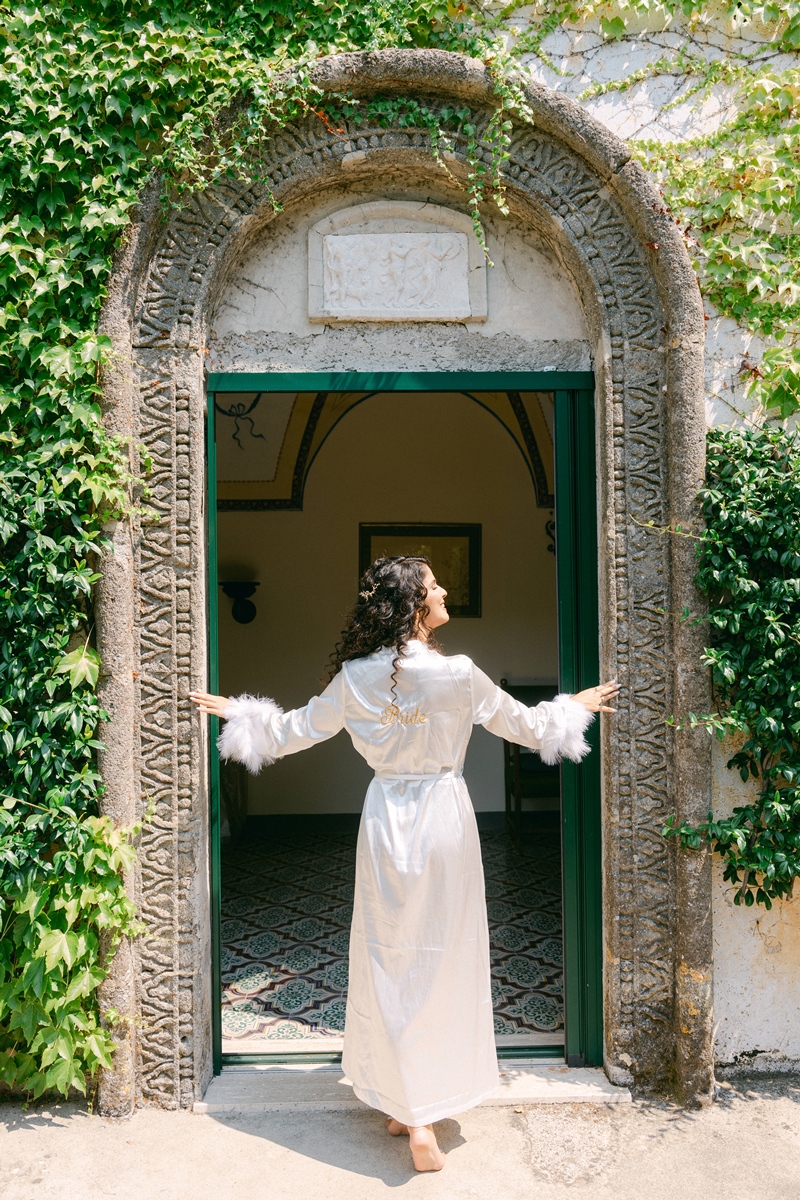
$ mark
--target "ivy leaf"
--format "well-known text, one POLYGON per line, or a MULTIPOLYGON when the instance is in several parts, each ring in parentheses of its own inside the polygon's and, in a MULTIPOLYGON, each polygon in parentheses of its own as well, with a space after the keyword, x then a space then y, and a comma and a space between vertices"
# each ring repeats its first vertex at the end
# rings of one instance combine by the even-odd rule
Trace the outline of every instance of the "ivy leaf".
POLYGON ((59 661, 55 669, 55 674, 64 673, 69 675, 70 685, 73 691, 86 681, 92 689, 96 685, 102 661, 100 655, 91 647, 85 645, 63 656, 59 661))
POLYGON ((24 1035, 28 1043, 32 1042, 37 1031, 42 1023, 42 1018, 46 1019, 46 1015, 40 1003, 28 1003, 23 1006, 15 1025, 24 1035))
POLYGON ((81 361, 85 363, 91 362, 95 363, 104 361, 113 348, 113 344, 110 337, 106 335, 92 335, 81 339, 79 352, 81 361))
POLYGON ((77 946, 77 940, 74 933, 66 933, 61 930, 52 930, 41 939, 39 946, 39 953, 45 955, 46 971, 51 972, 59 962, 65 962, 68 968, 74 963, 77 946))
POLYGON ((57 1090, 66 1096, 72 1087, 84 1093, 85 1089, 85 1083, 83 1073, 78 1070, 72 1057, 64 1058, 60 1057, 57 1061, 47 1072, 45 1078, 45 1087, 57 1090))
POLYGON ((626 30, 626 24, 624 19, 619 16, 611 18, 602 17, 600 23, 603 36, 614 40, 619 40, 625 36, 626 30))
POLYGON ((50 368, 55 378, 68 377, 74 377, 76 364, 72 348, 61 345, 55 345, 44 351, 41 357, 42 363, 50 368))
POLYGON ((72 979, 65 993, 65 1000, 68 1004, 81 997, 87 996, 93 992, 102 981, 105 975, 103 971, 97 968, 85 968, 72 979))
POLYGON ((14 902, 14 911, 27 916, 32 923, 43 911, 48 899, 47 890, 39 885, 38 887, 29 887, 23 895, 14 902))
POLYGON ((130 100, 124 93, 119 97, 110 93, 106 98, 105 103, 105 109, 107 113, 116 112, 121 119, 130 105, 130 100))
POLYGON ((89 1035, 86 1043, 89 1050, 95 1057, 99 1065, 109 1070, 112 1066, 112 1061, 110 1053, 111 1044, 110 1039, 107 1041, 103 1040, 100 1034, 96 1032, 89 1035))
POLYGON ((22 977, 22 985, 25 990, 30 989, 37 998, 41 1000, 44 994, 45 986, 45 970, 46 966, 44 958, 38 957, 33 959, 29 959, 22 977))

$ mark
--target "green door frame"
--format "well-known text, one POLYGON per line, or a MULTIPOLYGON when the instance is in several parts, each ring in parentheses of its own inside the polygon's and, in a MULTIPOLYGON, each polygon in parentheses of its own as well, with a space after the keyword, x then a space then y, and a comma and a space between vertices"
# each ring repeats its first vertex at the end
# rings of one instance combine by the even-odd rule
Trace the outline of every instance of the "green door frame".
MULTIPOLYGON (((591 389, 557 390, 555 397, 555 478, 559 657, 561 689, 573 694, 599 682, 599 638, 594 395, 591 389)), ((562 761, 562 862, 566 1055, 568 1066, 603 1065, 601 827, 599 722, 595 719, 586 736, 594 752, 580 764, 562 761)))
MULTIPOLYGON (((207 518, 209 653, 209 689, 218 690, 218 621, 216 459, 214 403, 216 393, 237 391, 418 392, 546 391, 555 393, 556 529, 560 688, 571 693, 598 682, 599 650, 596 496, 594 444, 594 378, 591 372, 543 372, 293 373, 212 373, 207 378, 207 518)), ((602 962, 600 772, 597 721, 587 735, 595 751, 581 766, 566 762, 562 767, 562 858, 565 985, 565 1057, 569 1066, 602 1064, 602 962)), ((221 870, 219 760, 216 747, 217 719, 210 718, 210 793, 213 1071, 218 1075, 223 1064, 221 1033, 221 870)), ((236 1055, 234 1061, 256 1060, 264 1055, 236 1055)))

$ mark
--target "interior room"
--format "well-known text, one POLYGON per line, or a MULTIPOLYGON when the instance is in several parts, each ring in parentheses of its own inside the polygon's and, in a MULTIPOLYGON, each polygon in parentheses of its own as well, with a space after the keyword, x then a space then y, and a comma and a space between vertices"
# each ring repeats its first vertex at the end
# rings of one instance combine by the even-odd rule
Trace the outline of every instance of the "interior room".
MULTIPOLYGON (((326 665, 356 594, 360 568, 379 552, 427 552, 450 594, 451 619, 439 636, 444 654, 467 653, 491 677, 530 702, 557 692, 556 564, 553 513, 552 395, 544 393, 267 393, 219 393, 215 399, 217 456, 220 691, 270 696, 286 709, 302 705, 325 686, 326 665)), ((371 774, 344 732, 329 742, 279 761, 254 778, 235 765, 222 768, 222 1035, 226 1053, 336 1052, 341 1046, 347 986, 347 954, 359 814, 371 774)), ((520 1049, 563 1043, 563 1002, 558 771, 542 771, 534 754, 519 754, 477 726, 466 758, 465 777, 476 812, 482 842, 490 932, 497 1046, 520 1049)))

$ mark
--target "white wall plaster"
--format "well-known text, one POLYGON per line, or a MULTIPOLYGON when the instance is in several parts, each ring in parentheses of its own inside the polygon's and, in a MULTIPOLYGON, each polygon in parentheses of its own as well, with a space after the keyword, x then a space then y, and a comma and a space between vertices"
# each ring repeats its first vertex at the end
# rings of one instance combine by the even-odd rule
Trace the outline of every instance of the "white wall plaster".
MULTIPOLYGON (((602 37, 599 19, 579 29, 556 28, 542 43, 543 56, 522 55, 524 69, 532 79, 580 101, 590 113, 623 139, 650 139, 664 143, 711 134, 735 113, 732 104, 734 92, 729 84, 719 83, 710 90, 688 95, 697 80, 667 69, 620 92, 612 89, 600 96, 583 97, 594 84, 612 84, 662 60, 675 60, 681 50, 709 61, 724 60, 734 53, 745 55, 771 72, 797 67, 797 56, 778 52, 757 21, 743 26, 729 20, 726 5, 719 2, 698 18, 688 19, 677 13, 665 25, 663 13, 627 14, 628 29, 636 39, 617 41, 602 37)), ((707 301, 707 417, 709 426, 743 423, 756 405, 747 395, 748 376, 739 372, 745 356, 757 364, 766 349, 777 344, 774 340, 759 336, 720 316, 707 301)), ((514 12, 508 22, 511 42, 525 35, 533 9, 527 6, 514 12)))
MULTIPOLYGON (((800 1061, 800 898, 775 903, 771 911, 734 905, 734 887, 722 879, 723 867, 719 856, 715 856, 713 889, 715 1046, 718 1063, 740 1063, 778 1067, 800 1061)), ((749 802, 754 784, 743 784, 738 775, 724 766, 734 749, 729 745, 716 743, 713 757, 715 808, 720 817, 729 815, 735 806, 749 802)))
MULTIPOLYGON (((583 99, 583 94, 595 84, 611 84, 662 60, 676 59, 681 50, 709 61, 723 60, 734 53, 745 54, 774 71, 796 66, 796 56, 778 52, 755 23, 737 31, 726 18, 721 4, 707 19, 689 20, 676 13, 665 29, 660 14, 627 14, 628 29, 636 39, 612 40, 601 36, 599 19, 579 29, 557 28, 542 41, 543 58, 533 54, 522 56, 522 64, 532 79, 583 102, 588 111, 622 138, 649 138, 666 142, 713 132, 731 113, 731 90, 728 84, 717 84, 708 94, 701 92, 682 100, 693 87, 694 79, 666 69, 622 92, 583 99)), ((525 36, 531 9, 519 9, 508 21, 512 41, 525 36)))
POLYGON ((732 319, 721 316, 706 300, 705 309, 707 315, 705 357, 706 401, 706 417, 709 427, 720 425, 741 425, 753 411, 753 400, 747 395, 751 375, 741 368, 745 362, 758 363, 764 352, 772 343, 768 340, 740 326, 732 319))
MULTIPOLYGON (((486 222, 486 239, 493 266, 486 271, 487 313, 485 321, 438 327, 430 322, 388 323, 378 327, 309 320, 307 292, 309 230, 318 222, 343 208, 381 199, 429 202, 431 197, 409 193, 384 196, 339 188, 311 204, 288 213, 267 229, 236 269, 217 306, 209 339, 209 371, 285 369, 338 370, 464 369, 465 362, 473 369, 589 369, 591 364, 587 328, 578 294, 550 249, 531 230, 498 214, 486 222)), ((474 311, 479 305, 471 290, 470 301, 474 311)))

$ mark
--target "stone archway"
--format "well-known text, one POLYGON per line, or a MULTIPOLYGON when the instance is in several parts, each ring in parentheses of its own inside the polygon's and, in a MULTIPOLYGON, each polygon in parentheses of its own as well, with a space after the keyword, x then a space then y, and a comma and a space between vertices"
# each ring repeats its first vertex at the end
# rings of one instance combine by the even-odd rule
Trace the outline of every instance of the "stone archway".
MULTIPOLYGON (((614 729, 603 741, 604 915, 606 1066, 612 1079, 651 1085, 677 1080, 685 1098, 705 1101, 712 1092, 710 878, 705 857, 673 854, 658 832, 670 811, 692 820, 705 817, 710 789, 707 737, 682 732, 679 755, 664 717, 707 705, 698 631, 681 624, 677 615, 692 602, 692 550, 680 539, 650 530, 691 519, 704 465, 701 301, 685 248, 654 187, 623 144, 573 103, 541 86, 527 89, 536 127, 516 127, 505 172, 510 209, 547 240, 579 288, 591 334, 597 385, 601 656, 605 677, 619 676, 624 688, 614 729)), ((111 715, 101 764, 107 786, 106 809, 116 820, 131 820, 144 798, 156 801, 156 818, 143 834, 138 878, 130 881, 149 931, 140 942, 119 951, 103 999, 121 1012, 116 1069, 102 1080, 101 1103, 106 1112, 124 1114, 137 1102, 172 1107, 189 1106, 211 1078, 211 989, 207 850, 206 749, 185 694, 206 679, 204 507, 204 356, 210 312, 243 251, 276 215, 265 186, 227 181, 194 199, 163 225, 154 196, 146 199, 113 275, 103 324, 118 352, 104 382, 109 428, 145 445, 152 460, 149 503, 158 520, 116 528, 97 597, 104 701, 111 715)), ((314 118, 277 131, 267 145, 265 167, 275 199, 285 207, 344 179, 434 180, 463 207, 464 194, 444 182, 423 133, 374 125, 336 133, 314 118)), ((493 107, 491 80, 483 64, 440 51, 384 51, 334 57, 318 63, 314 80, 329 92, 426 96, 428 102, 469 105, 480 130, 493 107)), ((467 175, 465 145, 456 138, 449 168, 455 177, 467 175)))

